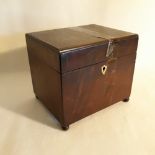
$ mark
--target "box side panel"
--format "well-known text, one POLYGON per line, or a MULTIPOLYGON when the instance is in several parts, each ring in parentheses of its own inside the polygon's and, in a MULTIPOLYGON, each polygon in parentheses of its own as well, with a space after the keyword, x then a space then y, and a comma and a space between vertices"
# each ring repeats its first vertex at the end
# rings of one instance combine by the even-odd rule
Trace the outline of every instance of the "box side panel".
POLYGON ((34 92, 35 94, 42 102, 45 106, 45 107, 49 109, 60 122, 62 122, 62 107, 61 88, 61 77, 59 72, 55 70, 57 67, 58 70, 59 65, 55 63, 55 64, 54 69, 50 67, 52 66, 50 65, 54 65, 50 62, 57 56, 54 56, 54 57, 48 54, 51 53, 51 52, 35 41, 30 39, 31 38, 27 38, 27 45, 29 61, 31 73, 32 80, 34 92))
POLYGON ((63 102, 65 119, 68 124, 72 123, 85 117, 96 112, 113 104, 124 99, 129 97, 131 92, 132 81, 134 69, 136 53, 135 53, 120 58, 114 61, 109 61, 103 62, 77 70, 63 74, 63 78, 62 82, 63 86, 63 102), (107 70, 105 75, 103 75, 101 69, 105 64, 107 66, 107 70))
POLYGON ((117 58, 130 54, 136 53, 137 49, 138 41, 138 37, 136 34, 136 37, 124 40, 114 41, 112 47, 113 45, 113 53, 112 51, 113 57, 117 57, 117 58))
POLYGON ((43 44, 39 41, 32 37, 27 34, 26 37, 27 46, 28 50, 33 52, 33 56, 34 54, 36 58, 42 61, 50 67, 54 69, 59 72, 60 72, 60 66, 59 57, 59 53, 54 51, 45 45, 43 44))

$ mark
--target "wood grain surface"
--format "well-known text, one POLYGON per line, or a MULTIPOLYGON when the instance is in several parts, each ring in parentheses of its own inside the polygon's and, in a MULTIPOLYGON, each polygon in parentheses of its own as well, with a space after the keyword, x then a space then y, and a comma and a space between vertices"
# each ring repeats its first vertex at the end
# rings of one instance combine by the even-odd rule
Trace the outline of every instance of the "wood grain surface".
POLYGON ((68 129, 69 125, 85 117, 122 100, 127 101, 130 96, 135 63, 138 40, 138 35, 131 33, 96 25, 92 24, 93 25, 88 25, 75 27, 52 30, 37 32, 26 34, 27 47, 31 72, 33 87, 35 95, 54 115, 59 121, 63 129, 68 129), (106 54, 109 47, 109 42, 113 42, 110 45, 113 49, 111 54, 107 58, 106 54), (103 66, 106 66, 105 74, 103 76, 103 66))

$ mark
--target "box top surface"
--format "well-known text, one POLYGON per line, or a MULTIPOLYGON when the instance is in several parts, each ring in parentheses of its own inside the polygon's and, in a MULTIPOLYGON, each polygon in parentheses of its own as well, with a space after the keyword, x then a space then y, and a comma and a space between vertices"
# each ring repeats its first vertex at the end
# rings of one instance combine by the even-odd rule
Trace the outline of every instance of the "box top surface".
POLYGON ((125 39, 129 37, 134 37, 136 34, 131 33, 110 28, 93 24, 89 25, 65 28, 49 30, 37 32, 28 33, 27 35, 33 38, 38 40, 47 45, 50 46, 57 51, 61 53, 61 52, 65 52, 71 49, 75 49, 80 48, 92 46, 100 44, 104 44, 108 42, 110 40, 116 40, 125 39))

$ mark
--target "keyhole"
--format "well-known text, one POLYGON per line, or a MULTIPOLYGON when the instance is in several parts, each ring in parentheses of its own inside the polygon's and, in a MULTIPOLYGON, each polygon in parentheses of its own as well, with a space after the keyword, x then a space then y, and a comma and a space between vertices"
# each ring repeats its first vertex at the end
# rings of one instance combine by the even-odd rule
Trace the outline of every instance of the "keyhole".
POLYGON ((103 68, 102 67, 103 73, 106 67, 105 66, 103 68))
POLYGON ((103 75, 105 75, 107 68, 107 66, 105 65, 101 67, 101 71, 103 75))

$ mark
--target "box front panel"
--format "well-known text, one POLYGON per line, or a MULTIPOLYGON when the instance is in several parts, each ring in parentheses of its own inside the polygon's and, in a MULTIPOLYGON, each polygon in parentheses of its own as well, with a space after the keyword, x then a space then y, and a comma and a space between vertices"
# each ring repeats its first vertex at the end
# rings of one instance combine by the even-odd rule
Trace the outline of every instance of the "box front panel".
POLYGON ((109 46, 109 42, 104 43, 104 44, 93 46, 88 48, 84 48, 73 50, 71 50, 67 52, 61 53, 61 72, 64 73, 71 71, 91 65, 108 60, 109 58, 109 56, 107 56, 108 49, 111 48, 112 50, 111 54, 113 57, 117 57, 117 58, 131 54, 132 54, 136 53, 138 40, 138 36, 134 36, 136 37, 124 40, 119 40, 119 41, 114 39, 110 45, 109 46))
POLYGON ((103 61, 105 58, 108 46, 108 42, 104 43, 100 44, 102 45, 98 45, 92 46, 88 48, 84 48, 73 50, 71 50, 68 52, 61 53, 61 68, 62 73, 70 71, 81 68, 85 67, 89 65, 95 64, 103 61))
POLYGON ((95 65, 90 66, 69 72, 62 75, 63 100, 63 104, 65 119, 68 124, 72 123, 91 114, 96 112, 117 102, 129 97, 130 95, 133 75, 135 62, 136 53, 119 58, 120 59, 115 59, 104 62, 99 63, 95 65), (107 67, 106 70, 103 71, 104 67, 107 67))

